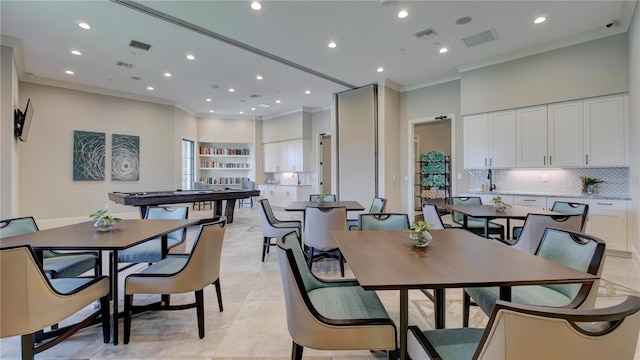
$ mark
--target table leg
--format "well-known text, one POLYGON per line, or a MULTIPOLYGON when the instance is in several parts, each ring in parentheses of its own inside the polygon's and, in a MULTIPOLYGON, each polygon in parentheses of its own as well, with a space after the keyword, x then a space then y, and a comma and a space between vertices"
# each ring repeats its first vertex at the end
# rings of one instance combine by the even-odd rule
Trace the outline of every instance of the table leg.
POLYGON ((500 299, 506 301, 511 301, 512 295, 511 286, 500 286, 500 299))
POLYGON ((511 231, 510 222, 510 218, 506 218, 506 230, 505 239, 511 239, 511 231))
POLYGON ((445 289, 440 288, 436 288, 434 291, 434 303, 435 311, 434 315, 435 319, 435 329, 445 329, 445 289))
POLYGON ((407 359, 407 342, 408 320, 408 289, 401 289, 400 292, 400 342, 399 346, 400 354, 400 359, 403 360, 407 359))
POLYGON ((146 215, 149 206, 145 205, 139 207, 141 218, 142 219, 146 219, 146 215))
POLYGON ((237 199, 228 199, 227 201, 226 199, 226 204, 225 215, 227 219, 227 224, 228 224, 233 222, 234 211, 236 200, 237 199))
POLYGON ((222 201, 224 200, 214 200, 213 203, 213 218, 215 218, 223 215, 222 208, 222 201))
POLYGON ((484 236, 485 238, 489 238, 489 222, 490 222, 489 218, 485 218, 484 221, 484 236))
POLYGON ((113 250, 111 258, 112 262, 110 268, 111 290, 112 299, 113 305, 112 322, 112 326, 113 344, 116 345, 118 344, 118 320, 119 316, 118 301, 118 250, 113 250))

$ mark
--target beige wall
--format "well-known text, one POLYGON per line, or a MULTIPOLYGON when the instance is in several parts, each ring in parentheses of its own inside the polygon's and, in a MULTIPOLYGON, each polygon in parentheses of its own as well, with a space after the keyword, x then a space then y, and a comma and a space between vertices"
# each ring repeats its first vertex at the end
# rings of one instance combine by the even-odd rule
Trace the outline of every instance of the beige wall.
MULTIPOLYGON (((12 47, 0 46, 0 150, 0 195, 0 219, 6 219, 14 217, 19 213, 19 200, 17 195, 19 191, 19 177, 18 179, 19 165, 18 157, 19 151, 19 142, 14 136, 14 109, 19 108, 18 95, 18 81, 16 65, 12 47)), ((22 110, 24 110, 24 105, 21 106, 22 110)))
POLYGON ((402 183, 400 153, 401 144, 400 123, 400 92, 390 88, 381 85, 379 88, 379 122, 378 126, 379 130, 378 134, 379 158, 379 195, 387 200, 385 212, 402 212, 401 197, 400 199, 402 183))
POLYGON ((104 208, 107 203, 113 213, 138 212, 132 208, 114 204, 108 200, 108 193, 115 191, 147 191, 177 189, 181 184, 175 182, 175 174, 180 172, 175 163, 175 141, 180 141, 174 133, 174 107, 149 103, 73 90, 22 82, 20 86, 20 103, 26 103, 26 98, 31 98, 35 109, 28 141, 20 145, 19 162, 20 196, 20 216, 34 216, 36 220, 64 218, 83 218, 93 211, 104 208), (72 181, 73 130, 104 132, 106 137, 105 181, 72 181), (111 137, 113 133, 140 136, 140 181, 111 181, 111 137))
POLYGON ((536 105, 623 92, 628 91, 629 77, 628 71, 629 61, 627 34, 621 34, 552 51, 461 73, 461 114, 469 114, 536 105))
MULTIPOLYGON (((178 170, 174 175, 174 184, 181 184, 177 186, 182 188, 181 170, 182 144, 182 139, 193 141, 197 150, 197 136, 198 132, 197 123, 197 118, 181 109, 175 108, 174 113, 174 125, 176 137, 174 141, 174 162, 178 170)), ((194 165, 197 170, 197 155, 194 160, 194 165)))
POLYGON ((636 262, 636 265, 640 266, 640 185, 638 185, 640 177, 640 5, 636 4, 634 13, 628 35, 629 59, 629 87, 630 121, 630 169, 629 173, 630 177, 630 195, 633 199, 633 205, 630 216, 630 249, 636 262))
POLYGON ((264 120, 263 121, 263 142, 267 143, 305 138, 309 139, 311 136, 311 114, 303 110, 292 113, 264 120))
POLYGON ((446 121, 442 122, 435 122, 423 123, 415 126, 414 131, 414 135, 418 135, 420 143, 420 154, 424 154, 432 150, 439 150, 443 151, 447 154, 451 155, 451 121, 446 121))
POLYGON ((241 143, 253 143, 255 135, 254 124, 255 120, 243 119, 232 119, 234 120, 211 118, 200 118, 197 125, 198 131, 198 142, 241 143), (233 126, 233 131, 229 131, 229 126, 233 126))

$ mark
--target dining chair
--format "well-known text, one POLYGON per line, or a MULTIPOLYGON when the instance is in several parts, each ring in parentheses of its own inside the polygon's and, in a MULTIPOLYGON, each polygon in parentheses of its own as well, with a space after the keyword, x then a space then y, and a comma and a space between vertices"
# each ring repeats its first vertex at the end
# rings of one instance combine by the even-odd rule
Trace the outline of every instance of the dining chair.
POLYGON ((375 214, 360 214, 358 222, 358 230, 406 230, 410 229, 410 223, 408 215, 403 213, 377 213, 375 214))
POLYGON ((40 267, 40 263, 31 247, 27 245, 0 249, 0 321, 0 337, 21 336, 22 360, 33 359, 35 355, 60 343, 84 327, 89 325, 100 317, 102 321, 103 342, 108 343, 110 338, 109 296, 110 286, 109 278, 105 276, 62 278, 48 279, 40 267), (69 318, 98 300, 101 308, 87 316, 80 314, 75 318, 82 317, 80 322, 46 332, 43 330, 69 318))
MULTIPOLYGON (((594 308, 599 282, 605 262, 605 242, 595 237, 571 231, 548 228, 544 231, 539 247, 534 255, 598 277, 595 281, 589 283, 530 285, 512 287, 512 302, 520 304, 572 308, 594 308)), ((463 326, 467 327, 469 323, 469 312, 471 304, 479 306, 486 315, 491 314, 494 305, 499 298, 499 287, 472 287, 463 289, 463 326)))
POLYGON ((486 328, 459 328, 421 331, 417 326, 410 326, 407 336, 408 354, 412 360, 443 359, 465 360, 470 359, 490 359, 494 360, 521 359, 632 359, 636 353, 636 348, 640 331, 640 297, 628 295, 623 302, 609 307, 594 309, 569 309, 517 304, 499 300, 493 309, 486 328))
MULTIPOLYGON (((207 204, 211 210, 212 206, 212 202, 210 201, 196 201, 198 202, 193 202, 192 209, 195 210, 196 205, 200 211, 202 207, 203 208, 206 209, 207 204)), ((206 183, 203 181, 195 181, 194 184, 194 189, 197 190, 203 190, 207 189, 206 183)))
POLYGON ((320 350, 386 350, 390 359, 397 360, 397 332, 395 324, 386 311, 376 292, 363 290, 356 280, 323 280, 316 277, 305 264, 305 257, 296 232, 291 232, 278 240, 278 257, 283 287, 288 331, 293 341, 291 360, 301 360, 304 347, 320 350))
MULTIPOLYGON (((472 217, 467 217, 467 226, 465 229, 483 237, 484 235, 484 226, 486 220, 472 217)), ((452 197, 451 199, 453 205, 482 205, 481 197, 452 197)), ((488 234, 490 235, 497 235, 502 239, 504 239, 504 225, 489 221, 488 234)), ((453 211, 452 218, 453 222, 461 226, 464 226, 464 215, 453 211)))
MULTIPOLYGON (((581 215, 581 222, 580 229, 575 231, 583 232, 586 225, 587 217, 588 215, 589 205, 587 204, 571 202, 555 201, 550 211, 561 213, 567 215, 581 215)), ((522 231, 522 227, 513 227, 513 239, 517 239, 522 231)))
POLYGON ((277 244, 271 242, 271 239, 281 237, 295 229, 299 237, 302 233, 302 223, 298 220, 291 220, 285 221, 277 219, 274 214, 269 202, 267 199, 262 199, 258 201, 261 211, 260 210, 263 237, 262 254, 262 262, 264 262, 265 257, 271 246, 275 246, 277 244))
MULTIPOLYGON (((385 209, 387 200, 384 198, 379 197, 375 197, 372 202, 372 203, 368 212, 369 214, 374 213, 383 213, 385 209)), ((347 228, 350 230, 356 230, 358 227, 358 219, 347 219, 347 228)))
POLYGON ((580 232, 581 228, 582 216, 578 214, 574 215, 554 215, 528 214, 525 220, 522 228, 520 237, 513 239, 496 239, 494 240, 518 250, 532 254, 537 250, 546 228, 553 228, 576 232, 580 232))
POLYGON ((124 344, 129 343, 131 335, 132 314, 141 310, 180 310, 196 308, 199 337, 201 339, 205 337, 204 314, 204 288, 210 284, 215 286, 218 302, 219 311, 223 311, 220 283, 220 263, 222 248, 226 226, 226 218, 222 217, 216 221, 204 224, 201 227, 190 254, 172 254, 138 273, 134 273, 127 276, 124 283, 124 344), (163 296, 163 301, 148 305, 133 305, 134 294, 157 294, 163 296), (194 292, 195 296, 195 303, 172 305, 167 295, 194 292))
MULTIPOLYGON (((139 263, 153 263, 162 260, 161 238, 155 238, 119 252, 118 253, 118 262, 130 264, 119 268, 118 271, 122 271, 130 267, 139 263)), ((188 218, 188 206, 154 206, 147 209, 145 219, 150 220, 184 219, 188 218)), ((187 227, 172 232, 167 235, 167 249, 172 253, 184 253, 186 249, 186 237, 187 227)))
MULTIPOLYGON (((324 201, 337 201, 337 198, 335 194, 325 194, 324 201)), ((310 194, 309 197, 309 201, 318 201, 319 195, 321 194, 310 194)))
MULTIPOLYGON (((254 200, 253 196, 248 196, 250 197, 239 199, 238 202, 238 207, 240 207, 248 202, 251 208, 255 207, 254 206, 254 200)), ((242 181, 241 184, 241 190, 255 190, 255 182, 253 181, 242 181)))
POLYGON ((331 233, 333 231, 342 231, 347 230, 346 225, 346 207, 334 207, 330 208, 310 207, 306 207, 304 218, 303 242, 308 248, 308 254, 307 261, 309 269, 311 270, 313 261, 322 257, 327 257, 338 258, 340 267, 341 276, 344 277, 344 260, 341 252, 337 245, 337 243, 331 233))
MULTIPOLYGON (((46 275, 50 278, 71 278, 76 277, 93 270, 95 276, 101 275, 101 255, 97 252, 80 252, 80 251, 61 253, 50 250, 43 250, 43 269, 46 275)), ((38 227, 33 217, 23 217, 0 221, 0 238, 1 238, 39 231, 38 227)))
POLYGON ((447 227, 443 222, 436 205, 427 203, 422 204, 422 210, 424 221, 432 225, 434 230, 441 230, 447 227))

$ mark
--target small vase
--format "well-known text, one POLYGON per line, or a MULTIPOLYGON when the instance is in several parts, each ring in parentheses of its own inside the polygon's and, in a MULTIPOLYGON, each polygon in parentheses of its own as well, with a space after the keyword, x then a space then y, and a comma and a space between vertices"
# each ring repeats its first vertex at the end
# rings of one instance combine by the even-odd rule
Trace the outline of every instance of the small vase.
POLYGON ((409 237, 412 243, 415 247, 420 247, 420 248, 428 246, 432 240, 432 236, 426 231, 421 233, 411 232, 409 236, 409 237))
POLYGON ((110 220, 106 220, 100 219, 94 223, 94 226, 98 231, 103 232, 111 231, 113 229, 114 221, 110 220))
POLYGON ((506 208, 506 206, 502 204, 494 204, 494 209, 495 207, 496 212, 504 212, 506 208))

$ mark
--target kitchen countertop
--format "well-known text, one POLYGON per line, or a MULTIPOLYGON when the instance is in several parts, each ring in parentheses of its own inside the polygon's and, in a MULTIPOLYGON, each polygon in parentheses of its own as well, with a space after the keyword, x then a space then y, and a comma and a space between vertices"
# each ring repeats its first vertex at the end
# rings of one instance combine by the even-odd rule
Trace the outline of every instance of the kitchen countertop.
POLYGON ((538 193, 534 192, 502 191, 498 190, 490 191, 486 191, 471 190, 462 192, 460 193, 468 194, 491 195, 506 195, 529 196, 552 197, 574 198, 579 199, 592 199, 615 200, 631 200, 631 198, 625 197, 615 197, 595 195, 572 194, 560 193, 538 193))

